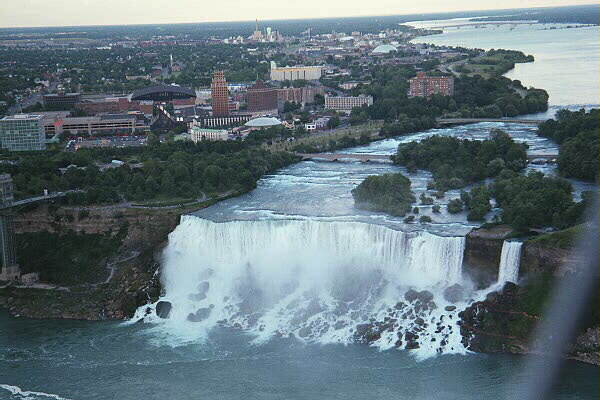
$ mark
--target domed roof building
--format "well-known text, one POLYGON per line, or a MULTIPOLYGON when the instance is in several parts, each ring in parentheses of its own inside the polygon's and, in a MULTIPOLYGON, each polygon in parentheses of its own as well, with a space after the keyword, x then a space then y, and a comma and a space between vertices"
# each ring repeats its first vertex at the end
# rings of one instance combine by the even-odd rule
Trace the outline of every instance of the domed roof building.
POLYGON ((376 47, 372 52, 372 54, 377 55, 387 54, 391 52, 392 51, 397 51, 397 48, 391 45, 387 44, 383 44, 376 47))
POLYGON ((253 119, 245 123, 244 126, 252 128, 266 128, 283 124, 279 119, 271 116, 262 116, 253 119))

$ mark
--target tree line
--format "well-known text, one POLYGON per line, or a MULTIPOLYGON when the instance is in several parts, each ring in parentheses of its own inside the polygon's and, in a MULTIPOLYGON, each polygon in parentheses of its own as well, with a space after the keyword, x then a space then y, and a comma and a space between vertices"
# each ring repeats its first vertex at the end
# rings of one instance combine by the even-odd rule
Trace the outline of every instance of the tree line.
MULTIPOLYGON (((597 203, 597 192, 583 192, 581 201, 574 201, 572 184, 564 178, 546 176, 539 172, 531 172, 525 176, 519 173, 525 166, 527 146, 513 141, 508 134, 500 130, 492 130, 488 139, 482 141, 464 140, 451 137, 433 136, 420 142, 402 143, 393 159, 396 164, 405 165, 410 173, 422 168, 432 172, 433 180, 428 186, 434 197, 442 198, 445 190, 458 188, 490 178, 495 178, 491 184, 481 184, 461 192, 460 197, 449 201, 447 207, 448 213, 458 213, 466 210, 468 221, 485 221, 486 216, 492 209, 492 198, 501 212, 495 216, 492 222, 509 224, 518 232, 526 232, 532 228, 552 227, 562 229, 585 222, 591 207, 597 203)), ((410 180, 400 174, 389 174, 378 177, 367 177, 352 193, 358 208, 387 212, 399 216, 406 214, 415 200, 410 189, 410 180)), ((434 198, 424 193, 419 197, 422 205, 433 205, 433 213, 440 212, 440 206, 434 203, 434 198)), ((405 222, 414 222, 414 216, 409 216, 405 222)))
POLYGON ((560 110, 556 113, 555 119, 548 120, 540 124, 538 128, 538 135, 552 139, 559 144, 559 156, 557 160, 559 173, 563 176, 593 182, 598 182, 599 166, 599 153, 600 109, 593 109, 587 112, 582 109, 578 111, 560 110))
POLYGON ((64 200, 70 204, 90 204, 173 199, 196 199, 205 194, 212 194, 238 190, 249 190, 255 187, 257 180, 264 175, 296 161, 297 157, 289 153, 269 151, 251 147, 244 143, 232 142, 180 142, 160 143, 144 147, 83 149, 75 153, 48 151, 20 155, 16 165, 4 164, 0 166, 0 171, 12 174, 16 198, 38 195, 45 189, 53 191, 81 190, 70 194, 64 200), (113 159, 126 160, 126 164, 117 167, 105 165, 113 159))
POLYGON ((392 158, 395 164, 406 166, 409 172, 415 171, 420 168, 431 171, 434 179, 430 188, 442 191, 464 187, 465 185, 479 181, 489 177, 494 177, 504 169, 519 171, 526 166, 526 153, 527 145, 523 143, 517 143, 504 131, 493 129, 488 140, 462 140, 454 137, 432 136, 420 142, 414 142, 400 144, 396 154, 392 158))

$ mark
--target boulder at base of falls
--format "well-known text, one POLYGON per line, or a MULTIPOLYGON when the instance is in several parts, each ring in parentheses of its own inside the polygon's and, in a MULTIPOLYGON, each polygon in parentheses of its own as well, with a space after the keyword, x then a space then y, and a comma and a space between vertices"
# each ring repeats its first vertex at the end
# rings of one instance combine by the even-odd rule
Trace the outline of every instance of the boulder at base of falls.
POLYGON ((355 341, 359 343, 366 343, 370 344, 380 339, 382 330, 380 325, 370 324, 361 324, 356 327, 356 330, 354 336, 355 341))
POLYGON ((168 318, 172 307, 171 303, 167 301, 159 301, 156 306, 156 312, 157 316, 164 319, 168 318))
POLYGON ((447 306, 443 309, 446 309, 444 310, 450 312, 456 310, 456 306, 452 305, 448 306, 447 306))
POLYGON ((312 331, 310 326, 305 326, 301 328, 300 329, 298 332, 298 336, 302 338, 304 338, 308 337, 311 333, 312 331))
POLYGON ((430 292, 426 290, 425 290, 418 292, 417 298, 423 303, 426 304, 432 301, 434 297, 434 295, 430 292))
POLYGON ((420 346, 418 342, 416 341, 410 341, 408 342, 407 343, 405 349, 410 350, 414 349, 418 349, 420 346))
POLYGON ((413 302, 418 298, 419 294, 417 291, 411 289, 406 292, 404 298, 409 302, 413 302))
POLYGON ((195 322, 200 322, 208 318, 209 317, 211 312, 214 307, 211 303, 210 307, 206 308, 201 308, 196 311, 196 313, 192 313, 188 314, 187 319, 188 321, 195 322))
POLYGON ((459 284, 454 284, 444 290, 443 295, 445 300, 452 303, 456 303, 464 300, 464 291, 463 287, 459 284))

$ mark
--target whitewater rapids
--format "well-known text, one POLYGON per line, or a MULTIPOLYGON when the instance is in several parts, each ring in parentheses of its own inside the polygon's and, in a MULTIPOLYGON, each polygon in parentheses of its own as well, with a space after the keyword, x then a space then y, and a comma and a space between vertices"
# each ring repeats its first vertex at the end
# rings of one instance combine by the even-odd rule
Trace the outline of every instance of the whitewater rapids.
POLYGON ((379 332, 371 335, 369 344, 385 349, 393 347, 406 348, 409 334, 413 343, 418 343, 417 355, 423 357, 439 353, 465 353, 458 326, 458 314, 472 299, 451 303, 444 298, 443 291, 454 284, 468 285, 462 274, 462 266, 465 238, 437 236, 426 232, 407 233, 376 225, 357 222, 327 222, 311 220, 232 221, 219 223, 193 216, 183 216, 179 225, 169 236, 169 243, 163 254, 161 277, 166 294, 159 300, 172 304, 168 318, 159 318, 155 312, 156 304, 139 308, 136 318, 155 323, 155 333, 173 346, 207 339, 211 329, 219 325, 241 329, 253 335, 253 341, 260 343, 274 337, 295 337, 305 341, 321 343, 352 343, 368 324, 379 323, 379 332), (409 290, 430 292, 432 299, 417 300, 404 298, 409 290), (449 312, 446 306, 456 306, 449 312))

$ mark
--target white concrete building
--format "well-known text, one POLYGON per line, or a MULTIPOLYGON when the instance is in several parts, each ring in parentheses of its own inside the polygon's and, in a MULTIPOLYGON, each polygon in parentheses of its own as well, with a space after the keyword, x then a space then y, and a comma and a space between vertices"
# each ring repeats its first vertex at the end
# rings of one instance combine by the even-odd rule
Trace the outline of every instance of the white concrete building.
POLYGON ((322 77, 323 66, 311 66, 277 67, 275 62, 271 62, 270 78, 272 81, 299 80, 318 80, 322 77))
POLYGON ((369 106, 373 104, 373 97, 371 96, 359 95, 361 96, 339 96, 335 97, 329 96, 325 96, 325 109, 338 110, 349 111, 355 107, 359 107, 365 104, 369 106))
POLYGON ((211 141, 226 140, 228 139, 228 131, 224 129, 212 129, 202 128, 197 126, 191 127, 190 137, 193 142, 196 143, 200 141, 207 140, 211 141))
POLYGON ((24 274, 21 276, 21 282, 24 284, 32 284, 38 281, 39 281, 39 274, 34 272, 30 273, 24 274))
POLYGON ((314 123, 306 123, 304 126, 307 132, 311 132, 316 130, 317 128, 316 124, 314 123))

